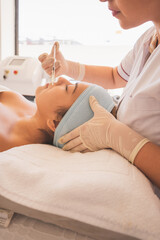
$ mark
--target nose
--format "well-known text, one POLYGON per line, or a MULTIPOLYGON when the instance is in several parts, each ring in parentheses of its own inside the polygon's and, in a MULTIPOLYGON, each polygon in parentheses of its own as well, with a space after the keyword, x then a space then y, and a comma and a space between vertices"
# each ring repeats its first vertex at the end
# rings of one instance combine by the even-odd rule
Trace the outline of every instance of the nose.
POLYGON ((54 83, 55 87, 56 86, 64 84, 67 85, 71 85, 71 83, 66 79, 62 77, 60 77, 57 82, 54 83))

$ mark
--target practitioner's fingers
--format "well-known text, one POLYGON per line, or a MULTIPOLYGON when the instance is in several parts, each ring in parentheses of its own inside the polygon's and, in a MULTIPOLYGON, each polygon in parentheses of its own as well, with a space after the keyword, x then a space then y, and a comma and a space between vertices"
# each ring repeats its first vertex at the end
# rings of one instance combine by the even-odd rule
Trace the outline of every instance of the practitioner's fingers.
POLYGON ((78 137, 79 137, 80 133, 79 135, 79 128, 77 128, 73 130, 60 138, 58 141, 60 144, 64 144, 78 137))
POLYGON ((80 137, 79 136, 69 141, 64 145, 63 150, 68 151, 69 151, 73 149, 82 144, 80 137))

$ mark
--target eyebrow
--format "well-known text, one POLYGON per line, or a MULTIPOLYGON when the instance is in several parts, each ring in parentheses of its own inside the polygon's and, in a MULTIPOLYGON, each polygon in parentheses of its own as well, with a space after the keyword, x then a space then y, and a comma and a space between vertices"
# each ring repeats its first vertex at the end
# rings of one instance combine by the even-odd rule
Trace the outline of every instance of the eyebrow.
MULTIPOLYGON (((77 84, 76 82, 75 87, 73 90, 72 94, 74 94, 78 86, 78 82, 77 84)), ((67 83, 65 89, 68 94, 68 86, 67 83)))
POLYGON ((75 87, 72 93, 73 94, 74 94, 78 86, 78 82, 77 84, 76 82, 75 87))

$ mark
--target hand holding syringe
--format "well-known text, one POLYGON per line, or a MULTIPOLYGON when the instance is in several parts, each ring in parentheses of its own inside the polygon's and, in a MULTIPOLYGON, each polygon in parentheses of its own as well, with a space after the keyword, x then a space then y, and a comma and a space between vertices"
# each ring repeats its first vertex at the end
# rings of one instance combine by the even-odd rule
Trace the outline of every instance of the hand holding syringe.
POLYGON ((42 65, 42 67, 44 70, 50 77, 49 81, 54 83, 57 77, 61 76, 62 75, 68 75, 68 69, 69 67, 68 62, 71 62, 66 60, 61 52, 60 50, 59 52, 59 43, 57 42, 55 42, 52 48, 50 53, 45 53, 41 54, 38 58, 42 65))

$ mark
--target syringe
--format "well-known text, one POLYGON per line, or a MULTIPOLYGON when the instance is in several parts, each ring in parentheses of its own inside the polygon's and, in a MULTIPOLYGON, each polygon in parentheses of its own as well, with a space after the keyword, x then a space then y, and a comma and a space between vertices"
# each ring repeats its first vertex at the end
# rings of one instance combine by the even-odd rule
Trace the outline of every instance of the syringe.
POLYGON ((53 58, 54 56, 54 62, 53 66, 51 80, 53 86, 54 83, 56 78, 55 77, 55 69, 56 55, 56 43, 54 46, 54 53, 53 58))

